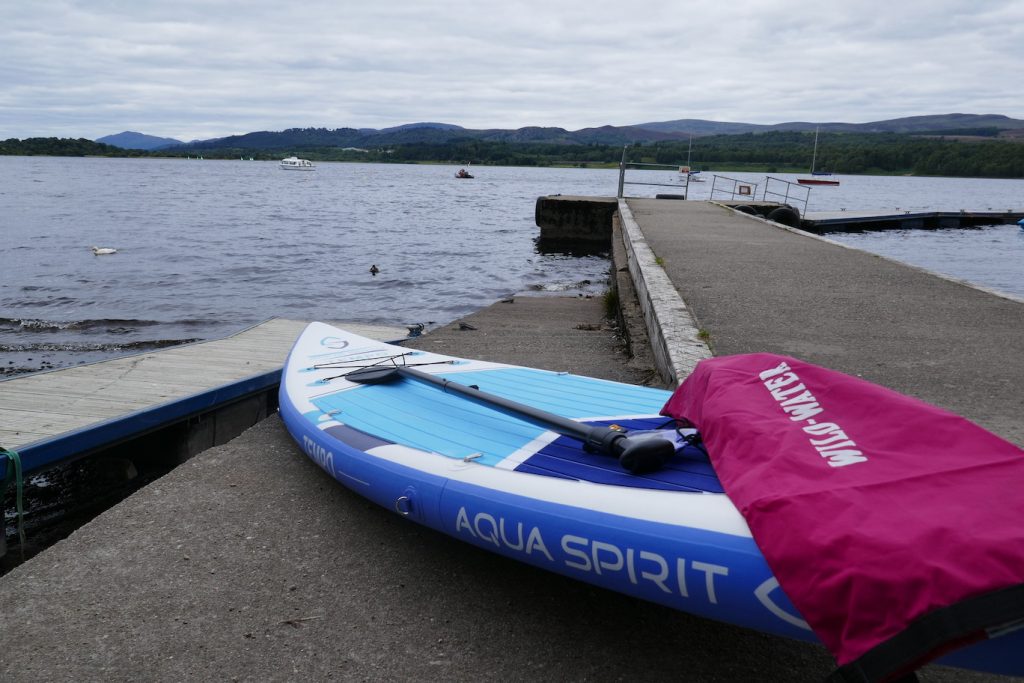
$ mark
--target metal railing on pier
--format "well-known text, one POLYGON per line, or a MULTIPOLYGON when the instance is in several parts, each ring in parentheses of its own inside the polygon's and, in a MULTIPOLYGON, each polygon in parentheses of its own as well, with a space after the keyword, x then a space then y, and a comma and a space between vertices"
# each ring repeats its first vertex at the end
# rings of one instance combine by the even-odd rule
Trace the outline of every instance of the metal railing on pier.
POLYGON ((756 200, 757 190, 760 184, 719 175, 714 175, 713 178, 710 199, 714 200, 718 194, 718 198, 727 199, 731 201, 740 198, 745 198, 751 200, 756 200))
POLYGON ((647 168, 653 170, 671 170, 684 168, 677 164, 666 164, 635 162, 629 162, 627 158, 628 145, 624 146, 620 164, 617 197, 621 198, 624 197, 624 185, 640 185, 651 186, 670 187, 683 190, 683 199, 688 195, 689 177, 688 173, 685 174, 681 185, 678 183, 667 183, 632 181, 625 181, 626 168, 647 168))
MULTIPOLYGON (((628 161, 628 144, 623 149, 619 170, 617 197, 624 197, 625 185, 636 185, 670 187, 683 190, 682 199, 689 198, 690 167, 673 164, 637 162, 628 161), (642 181, 626 181, 626 169, 677 170, 682 177, 682 184, 642 181)), ((802 214, 806 214, 811 188, 804 185, 779 178, 766 175, 760 201, 770 201, 791 206, 802 204, 802 214)), ((756 201, 759 189, 762 184, 721 175, 713 174, 709 200, 721 199, 729 201, 744 200, 756 201)))
POLYGON ((782 179, 767 176, 765 182, 765 186, 762 199, 768 202, 770 197, 780 203, 792 206, 793 202, 802 202, 803 208, 800 215, 806 215, 810 192, 812 188, 782 179), (803 192, 802 200, 798 195, 801 191, 803 192))

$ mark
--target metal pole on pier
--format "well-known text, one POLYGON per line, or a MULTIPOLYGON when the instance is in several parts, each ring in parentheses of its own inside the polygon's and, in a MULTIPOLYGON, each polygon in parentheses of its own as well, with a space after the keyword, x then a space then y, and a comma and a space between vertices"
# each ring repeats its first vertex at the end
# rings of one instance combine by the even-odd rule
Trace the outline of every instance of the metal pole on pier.
POLYGON ((628 145, 624 145, 622 156, 620 163, 617 197, 621 199, 624 195, 624 179, 626 164, 628 145))

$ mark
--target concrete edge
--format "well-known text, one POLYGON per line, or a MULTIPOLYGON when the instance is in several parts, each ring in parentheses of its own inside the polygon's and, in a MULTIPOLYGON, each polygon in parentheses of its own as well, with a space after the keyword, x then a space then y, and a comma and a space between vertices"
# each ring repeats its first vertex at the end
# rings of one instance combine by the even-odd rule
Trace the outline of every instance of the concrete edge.
POLYGON ((656 258, 624 198, 619 198, 618 205, 629 270, 643 314, 657 369, 669 387, 677 386, 693 369, 699 361, 712 356, 710 349, 700 338, 698 327, 689 309, 656 258))
POLYGON ((646 373, 650 377, 644 384, 656 384, 667 388, 655 362, 645 320, 628 266, 628 259, 625 240, 621 226, 621 219, 616 209, 612 223, 611 276, 610 283, 617 294, 616 320, 622 339, 626 344, 630 359, 627 364, 646 373))
POLYGON ((842 248, 870 254, 880 259, 936 277, 1007 300, 1024 304, 1024 298, 1005 292, 988 288, 971 282, 886 256, 855 247, 803 230, 784 225, 760 216, 753 215, 737 211, 733 207, 717 202, 710 202, 750 219, 757 220, 777 228, 802 236, 818 240, 842 248))

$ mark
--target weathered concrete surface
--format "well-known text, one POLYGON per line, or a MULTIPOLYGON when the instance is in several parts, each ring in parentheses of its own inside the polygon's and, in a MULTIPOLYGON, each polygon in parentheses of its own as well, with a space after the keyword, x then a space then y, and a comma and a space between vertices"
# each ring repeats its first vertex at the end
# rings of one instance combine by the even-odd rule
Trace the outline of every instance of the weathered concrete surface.
POLYGON ((6 681, 369 680, 670 680, 685 670, 696 680, 754 680, 764 674, 787 680, 820 679, 829 669, 828 656, 818 647, 771 638, 691 617, 600 590, 506 560, 418 526, 369 503, 334 482, 303 455, 274 416, 232 442, 202 454, 0 580, 6 603, 0 618, 0 678, 6 681))
POLYGON ((613 225, 612 248, 611 252, 612 266, 611 290, 615 297, 615 312, 619 332, 626 344, 630 358, 629 365, 651 372, 650 384, 668 388, 674 387, 658 370, 644 315, 629 268, 628 254, 621 226, 621 219, 617 213, 613 225))
POLYGON ((652 250, 625 200, 619 200, 619 212, 621 228, 630 273, 638 301, 644 317, 657 369, 666 386, 674 387, 687 377, 699 361, 712 355, 684 301, 663 267, 660 259, 652 250))
POLYGON ((632 199, 628 202, 646 240, 701 328, 707 332, 715 355, 765 351, 791 355, 861 377, 953 411, 1020 445, 1024 440, 1024 302, 1002 297, 908 266, 704 202, 678 202, 632 199))
POLYGON ((613 217, 617 210, 617 200, 613 198, 556 195, 537 198, 535 209, 535 221, 540 229, 539 243, 543 247, 555 247, 560 245, 574 247, 587 247, 607 249, 610 243, 613 217))
MULTIPOLYGON (((5 605, 0 614, 0 681, 105 681, 510 680, 593 680, 818 681, 832 669, 824 648, 726 626, 614 594, 510 561, 420 527, 349 492, 312 464, 273 416, 234 440, 196 457, 0 580, 5 605)), ((449 326, 417 342, 421 348, 500 360, 531 358, 536 365, 626 380, 636 371, 622 367, 615 337, 603 327, 601 302, 587 299, 516 299, 514 304, 498 304, 465 320, 477 330, 449 326), (533 334, 518 332, 517 320, 533 334)), ((991 681, 1000 679, 930 666, 923 674, 924 681, 991 681)))
POLYGON ((409 340, 405 345, 437 353, 521 365, 640 384, 650 375, 650 368, 629 367, 624 345, 605 318, 603 303, 600 298, 574 297, 520 296, 508 301, 494 304, 461 321, 433 331, 421 338, 409 340), (476 329, 461 329, 467 325, 476 329))

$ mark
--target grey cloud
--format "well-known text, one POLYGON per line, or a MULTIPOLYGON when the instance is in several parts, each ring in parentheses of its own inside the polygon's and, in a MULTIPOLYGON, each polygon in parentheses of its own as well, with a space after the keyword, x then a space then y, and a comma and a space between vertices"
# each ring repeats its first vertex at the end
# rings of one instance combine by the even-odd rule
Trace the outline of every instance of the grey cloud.
POLYGON ((296 126, 381 127, 420 120, 440 120, 471 127, 559 126, 569 128, 681 118, 709 118, 767 123, 791 120, 865 121, 907 115, 961 111, 1024 116, 1019 94, 1008 84, 1024 67, 1024 4, 1012 0, 905 2, 867 0, 811 5, 793 0, 715 2, 593 1, 473 3, 397 0, 373 4, 319 0, 291 3, 263 0, 180 0, 176 2, 91 0, 9 3, 0 31, 5 57, 0 63, 0 138, 50 135, 95 137, 127 129, 188 139, 296 126))

